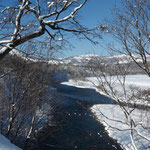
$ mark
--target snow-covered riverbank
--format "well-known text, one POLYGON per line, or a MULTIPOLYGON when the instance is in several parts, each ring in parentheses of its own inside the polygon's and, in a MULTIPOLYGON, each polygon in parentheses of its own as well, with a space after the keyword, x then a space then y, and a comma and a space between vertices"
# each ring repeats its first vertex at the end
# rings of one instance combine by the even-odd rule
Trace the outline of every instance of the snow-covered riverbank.
MULTIPOLYGON (((132 98, 133 96, 133 91, 135 95, 139 90, 146 90, 150 89, 150 78, 148 76, 144 75, 127 75, 125 81, 126 82, 122 81, 124 80, 122 76, 115 76, 107 77, 107 82, 111 83, 110 86, 112 86, 115 92, 116 90, 117 92, 117 97, 119 97, 121 101, 126 102, 127 100, 126 98, 127 96, 129 100, 131 96, 132 98), (127 95, 124 94, 124 90, 125 90, 127 95), (123 85, 124 84, 124 87, 123 85)), ((100 82, 101 79, 99 79, 95 77, 89 77, 85 79, 87 80, 86 81, 78 80, 79 81, 69 80, 69 82, 65 82, 61 83, 64 84, 78 87, 85 88, 93 88, 100 93, 104 95, 109 96, 100 89, 97 89, 96 86, 99 86, 100 82)), ((147 101, 143 101, 143 99, 139 99, 135 97, 134 100, 137 104, 148 105, 147 101)), ((107 84, 105 87, 107 91, 109 91, 111 93, 110 89, 107 84)), ((102 78, 102 79, 104 83, 106 82, 105 79, 102 78)))
POLYGON ((22 150, 10 142, 7 138, 0 134, 0 150, 22 150))
MULTIPOLYGON (((97 117, 98 120, 104 125, 110 136, 111 137, 115 139, 127 150, 135 150, 133 146, 131 135, 131 128, 129 125, 124 113, 123 112, 120 107, 121 106, 115 105, 109 105, 111 104, 106 105, 102 104, 103 105, 96 105, 91 108, 92 112, 94 112, 97 117)), ((150 112, 149 112, 142 110, 134 110, 131 117, 135 122, 140 123, 136 126, 136 130, 140 133, 146 137, 150 139, 150 136, 148 132, 145 132, 144 128, 142 126, 141 128, 140 122, 145 122, 145 125, 149 126, 150 114, 150 112)), ((146 150, 150 149, 150 142, 139 136, 137 132, 133 131, 133 139, 135 143, 137 150, 146 150), (145 143, 144 144, 145 149, 141 145, 141 143, 145 143)))
MULTIPOLYGON (((119 105, 103 104, 97 104, 99 105, 94 105, 91 109, 95 114, 100 122, 104 124, 106 129, 111 137, 115 139, 127 150, 133 150, 137 147, 137 150, 146 150, 150 149, 150 143, 149 141, 150 137, 149 128, 148 130, 150 123, 150 113, 149 111, 141 110, 137 109, 127 108, 128 111, 132 113, 127 118, 122 110, 119 105), (132 128, 130 123, 131 123, 133 120, 136 125, 132 128)), ((150 87, 150 78, 145 75, 128 75, 126 78, 126 87, 127 91, 130 91, 130 86, 134 87, 139 88, 143 90, 148 90, 150 87)), ((82 88, 93 88, 102 93, 102 91, 100 91, 95 87, 99 84, 97 78, 91 77, 93 78, 87 78, 87 80, 85 81, 75 81, 71 80, 68 82, 61 83, 67 85, 74 86, 82 88)), ((122 88, 116 77, 114 75, 113 79, 115 87, 119 94, 120 96, 122 93, 122 88)), ((140 99, 136 98, 137 100, 136 99, 137 104, 142 102, 143 105, 147 105, 146 103, 141 101, 140 99)))

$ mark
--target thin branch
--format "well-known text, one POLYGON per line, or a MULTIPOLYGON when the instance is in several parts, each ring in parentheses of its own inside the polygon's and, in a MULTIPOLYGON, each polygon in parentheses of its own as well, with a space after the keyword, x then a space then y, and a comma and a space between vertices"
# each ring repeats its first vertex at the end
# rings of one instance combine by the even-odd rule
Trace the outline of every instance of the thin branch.
POLYGON ((12 37, 11 40, 12 41, 16 40, 18 33, 20 29, 20 26, 21 18, 25 9, 29 4, 29 1, 23 0, 22 5, 21 4, 20 9, 18 15, 16 17, 15 25, 15 29, 12 37))
POLYGON ((73 10, 75 11, 72 12, 67 16, 61 19, 57 20, 48 20, 50 21, 43 20, 43 23, 46 25, 50 24, 54 24, 58 23, 63 22, 73 17, 76 12, 83 7, 83 6, 87 1, 88 0, 83 0, 85 1, 73 10))

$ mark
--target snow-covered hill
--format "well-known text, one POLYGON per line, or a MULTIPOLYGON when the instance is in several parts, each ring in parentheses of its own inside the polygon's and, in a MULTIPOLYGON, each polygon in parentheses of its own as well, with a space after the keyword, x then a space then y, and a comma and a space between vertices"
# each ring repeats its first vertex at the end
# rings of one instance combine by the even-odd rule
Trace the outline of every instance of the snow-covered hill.
MULTIPOLYGON (((79 56, 75 56, 62 59, 56 59, 52 58, 48 60, 44 59, 39 59, 31 57, 27 57, 24 53, 21 53, 16 50, 14 50, 10 53, 13 55, 16 55, 20 57, 25 60, 35 62, 39 62, 39 61, 47 64, 48 62, 50 65, 58 65, 59 67, 59 68, 63 69, 69 73, 72 72, 71 74, 81 74, 85 76, 92 76, 91 68, 97 71, 101 72, 100 68, 103 68, 103 72, 104 72, 111 75, 115 75, 117 70, 120 69, 120 66, 119 68, 118 64, 121 64, 121 67, 122 68, 127 71, 125 72, 128 74, 143 74, 144 72, 131 58, 129 55, 122 54, 120 55, 106 56, 102 56, 91 54, 83 55, 79 56)), ((142 59, 135 55, 134 54, 135 61, 141 64, 142 67, 142 59)), ((150 56, 148 55, 146 59, 150 65, 150 56)))
POLYGON ((87 55, 76 56, 63 59, 63 62, 66 64, 81 65, 86 65, 90 62, 93 61, 91 62, 95 61, 99 61, 98 60, 100 61, 102 57, 98 55, 91 54, 87 54, 87 55))
MULTIPOLYGON (((107 64, 126 64, 132 62, 133 62, 133 61, 129 55, 122 54, 120 55, 106 56, 102 56, 91 54, 86 54, 88 55, 84 55, 72 57, 66 58, 62 60, 65 64, 83 65, 85 65, 91 63, 95 63, 99 62, 107 64)), ((134 56, 134 58, 135 58, 137 62, 142 62, 141 58, 137 57, 139 56, 134 56)), ((147 56, 147 61, 149 61, 150 63, 150 56, 147 56)))
MULTIPOLYGON (((61 64, 68 65, 85 66, 89 64, 95 64, 99 63, 108 65, 123 64, 134 63, 134 62, 129 55, 122 54, 120 55, 104 56, 97 55, 93 54, 85 54, 87 55, 74 56, 62 59, 55 59, 51 58, 51 59, 47 61, 51 64, 61 64)), ((12 55, 16 55, 26 60, 34 61, 35 62, 40 61, 37 58, 29 57, 26 53, 18 51, 19 50, 13 49, 10 54, 12 55)), ((142 60, 141 58, 135 55, 134 56, 135 60, 140 63, 142 60)), ((148 54, 147 59, 147 61, 150 62, 150 57, 148 54)), ((46 62, 46 60, 44 60, 40 59, 41 62, 46 62)))
MULTIPOLYGON (((101 68, 103 68, 103 72, 104 72, 111 75, 115 75, 117 70, 118 70, 118 73, 116 74, 119 74, 119 69, 124 68, 122 69, 126 70, 127 75, 128 74, 143 74, 144 72, 133 60, 129 55, 122 54, 120 55, 106 56, 102 56, 91 54, 87 54, 89 55, 85 55, 70 57, 63 59, 56 61, 58 60, 53 61, 56 63, 54 64, 59 64, 67 66, 72 69, 74 68, 74 70, 78 72, 78 68, 79 69, 85 72, 87 74, 84 76, 91 76, 91 69, 97 71, 101 72, 101 68), (121 64, 121 68, 120 67, 121 64)), ((142 59, 139 57, 135 55, 134 54, 134 58, 142 67, 142 59)), ((150 65, 150 57, 148 54, 147 59, 147 60, 150 65)), ((52 60, 51 62, 53 62, 52 60)))

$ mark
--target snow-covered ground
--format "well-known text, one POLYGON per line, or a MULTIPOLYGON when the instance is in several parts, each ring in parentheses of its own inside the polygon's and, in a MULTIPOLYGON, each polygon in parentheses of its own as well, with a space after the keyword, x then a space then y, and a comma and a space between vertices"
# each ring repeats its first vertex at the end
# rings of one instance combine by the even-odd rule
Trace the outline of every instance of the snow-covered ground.
POLYGON ((147 100, 143 101, 143 99, 138 99, 135 97, 133 97, 133 93, 134 94, 136 95, 139 90, 150 90, 150 78, 146 75, 127 75, 125 78, 125 84, 123 84, 123 77, 121 76, 108 76, 107 79, 105 80, 103 77, 100 79, 95 78, 97 77, 90 77, 86 78, 86 81, 80 81, 82 80, 77 81, 71 80, 68 82, 63 82, 62 84, 72 85, 78 87, 85 88, 93 88, 95 89, 102 94, 110 97, 114 99, 117 97, 122 101, 126 102, 130 100, 130 103, 133 103, 145 105, 150 105, 150 104, 147 100), (109 84, 110 82, 110 86, 113 87, 113 90, 116 91, 116 95, 114 97, 112 96, 111 95, 112 92, 107 83, 105 86, 105 87, 110 95, 108 95, 100 89, 95 88, 100 85, 102 80, 103 83, 107 81, 109 84), (126 95, 124 94, 124 90, 126 91, 126 95), (132 97, 132 102, 131 100, 132 97))
MULTIPOLYGON (((91 109, 95 114, 100 122, 104 124, 110 136, 117 140, 126 150, 136 150, 135 147, 138 150, 150 150, 150 111, 135 109, 130 108, 126 108, 129 113, 131 114, 126 117, 120 106, 116 105, 106 104, 97 104, 99 105, 94 105, 91 109), (131 127, 132 121, 134 121, 135 125, 136 126, 131 127), (131 129, 132 129, 133 137, 132 139, 131 129), (143 137, 139 136, 138 134, 142 135, 143 137), (143 139, 145 138, 149 139, 147 140, 143 139)), ((126 75, 125 87, 127 91, 127 97, 130 97, 131 91, 130 87, 134 87, 142 90, 146 90, 150 89, 150 78, 145 75, 126 75)), ((82 88, 94 88, 99 92, 104 94, 103 92, 95 88, 97 87, 99 83, 96 77, 91 77, 84 81, 77 81, 71 80, 68 82, 61 83, 67 85, 74 86, 82 88)), ((121 85, 116 76, 115 76, 111 78, 113 85, 117 91, 120 97, 123 93, 123 89, 121 85)), ((137 103, 142 102, 141 100, 136 97, 137 101, 136 100, 137 103)), ((123 97, 122 100, 126 100, 123 97)), ((146 102, 142 104, 146 105, 146 102)), ((124 79, 119 78, 122 80, 124 79)))
MULTIPOLYGON (((150 88, 150 78, 146 75, 127 75, 126 78, 126 85, 131 86, 131 85, 133 86, 137 86, 143 89, 147 89, 150 88)), ((95 88, 95 84, 97 86, 99 84, 97 78, 95 77, 90 77, 86 78, 86 81, 79 80, 77 81, 73 80, 69 80, 69 82, 64 82, 61 84, 71 85, 75 85, 73 86, 84 88, 84 87, 89 88, 95 88)), ((114 77, 110 78, 114 80, 116 85, 115 88, 118 90, 120 90, 120 87, 117 86, 119 86, 119 82, 116 76, 112 76, 114 77)))
MULTIPOLYGON (((100 122, 104 124, 105 128, 108 132, 111 137, 115 139, 127 150, 135 150, 133 146, 131 135, 131 128, 129 124, 129 120, 126 119, 125 115, 121 109, 118 105, 107 105, 101 104, 103 105, 96 105, 92 107, 92 112, 94 112, 100 122)), ((142 110, 134 110, 130 116, 137 124, 134 131, 133 129, 133 141, 136 143, 134 143, 137 149, 138 150, 149 150, 148 146, 150 146, 150 142, 146 140, 144 140, 144 138, 139 136, 135 130, 142 134, 146 137, 150 139, 150 134, 145 130, 141 127, 140 123, 144 124, 149 127, 150 119, 150 112, 149 112, 142 110), (143 146, 141 143, 145 144, 144 145, 144 148, 143 146)))
POLYGON ((22 150, 10 142, 7 138, 0 134, 0 150, 22 150))

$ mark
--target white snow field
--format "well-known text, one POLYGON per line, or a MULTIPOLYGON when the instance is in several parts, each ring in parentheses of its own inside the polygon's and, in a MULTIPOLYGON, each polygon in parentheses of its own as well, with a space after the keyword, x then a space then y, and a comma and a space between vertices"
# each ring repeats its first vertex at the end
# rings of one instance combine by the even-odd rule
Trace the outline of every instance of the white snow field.
POLYGON ((0 150, 22 150, 10 142, 7 138, 0 134, 0 150))
MULTIPOLYGON (((134 103, 139 104, 146 105, 150 105, 150 103, 147 101, 143 101, 143 99, 138 99, 133 97, 133 89, 135 95, 137 91, 138 93, 138 90, 150 90, 150 78, 146 75, 127 75, 125 81, 125 86, 122 86, 123 81, 123 77, 121 76, 108 76, 106 80, 108 80, 106 81, 112 84, 110 84, 114 89, 114 91, 117 91, 116 97, 117 97, 121 100, 119 101, 127 102, 132 97, 133 100, 134 98, 134 103), (126 97, 124 94, 124 88, 126 91, 126 97), (119 81, 118 79, 119 77, 119 81), (131 89, 132 87, 132 91, 131 89)), ((63 82, 62 84, 72 85, 77 87, 86 88, 93 88, 100 93, 107 96, 112 98, 115 99, 115 97, 110 97, 112 96, 108 95, 101 90, 96 88, 100 83, 101 81, 99 80, 103 80, 103 82, 106 82, 104 78, 99 79, 95 77, 88 77, 87 76, 86 81, 77 80, 79 81, 69 80, 69 82, 63 82)), ((105 88, 107 89, 108 93, 111 93, 111 91, 107 84, 106 84, 105 88)), ((133 103, 132 101, 129 103, 133 103)))
POLYGON ((149 150, 150 148, 150 142, 142 137, 138 136, 138 133, 140 133, 146 137, 146 138, 150 139, 150 136, 148 132, 146 132, 142 126, 141 128, 140 122, 144 122, 141 124, 145 124, 145 126, 149 126, 150 120, 150 112, 149 112, 142 110, 134 110, 132 114, 129 116, 131 117, 130 119, 139 124, 134 128, 138 131, 136 132, 133 128, 133 139, 134 143, 132 143, 131 132, 132 131, 130 126, 129 125, 129 120, 127 120, 123 112, 120 107, 121 106, 115 105, 109 105, 111 104, 106 105, 102 104, 103 105, 96 105, 91 108, 92 112, 94 112, 100 122, 105 126, 105 130, 108 131, 108 132, 110 136, 111 137, 117 140, 122 146, 124 148, 127 150, 135 150, 134 146, 133 145, 135 144, 137 150, 149 150), (144 147, 140 144, 143 143, 144 143, 144 147), (144 117, 147 115, 149 117, 144 117))
MULTIPOLYGON (((137 86, 143 89, 147 89, 150 88, 150 77, 149 77, 146 75, 127 75, 126 78, 126 85, 131 86, 131 85, 133 86, 137 86)), ((77 81, 73 80, 69 80, 69 82, 64 82, 61 84, 71 85, 75 85, 73 86, 84 88, 84 87, 89 88, 87 87, 91 88, 95 88, 94 84, 97 85, 98 85, 98 81, 96 77, 88 77, 87 76, 86 81, 79 80, 77 81)), ((116 84, 116 87, 114 87, 118 90, 121 88, 117 87, 117 83, 119 87, 119 83, 116 76, 114 76, 112 77, 116 84)))
MULTIPOLYGON (((91 109, 93 113, 95 113, 96 116, 99 122, 103 123, 103 124, 111 137, 115 139, 121 144, 124 149, 129 150, 150 150, 150 134, 146 131, 150 131, 150 111, 143 110, 130 108, 126 108, 130 113, 130 114, 127 119, 119 105, 105 104, 97 104, 99 105, 94 105, 91 109), (133 120, 136 125, 133 127, 131 127, 131 123, 133 120)), ((127 96, 130 96, 131 92, 130 91, 130 86, 138 88, 142 90, 146 90, 150 89, 150 79, 148 76, 144 75, 127 75, 126 78, 125 87, 127 91, 127 96)), ((86 78, 86 81, 78 81, 70 80, 67 82, 63 82, 62 84, 79 87, 82 88, 93 88, 95 89, 102 94, 104 94, 103 92, 96 88, 97 87, 99 83, 97 78, 95 77, 86 78)), ((121 100, 126 101, 126 99, 122 98, 121 97, 123 93, 123 90, 121 85, 116 76, 115 76, 111 78, 111 80, 115 89, 118 93, 118 96, 120 96, 121 100)), ((136 97, 136 103, 142 103, 143 105, 147 105, 146 103, 136 97)))

